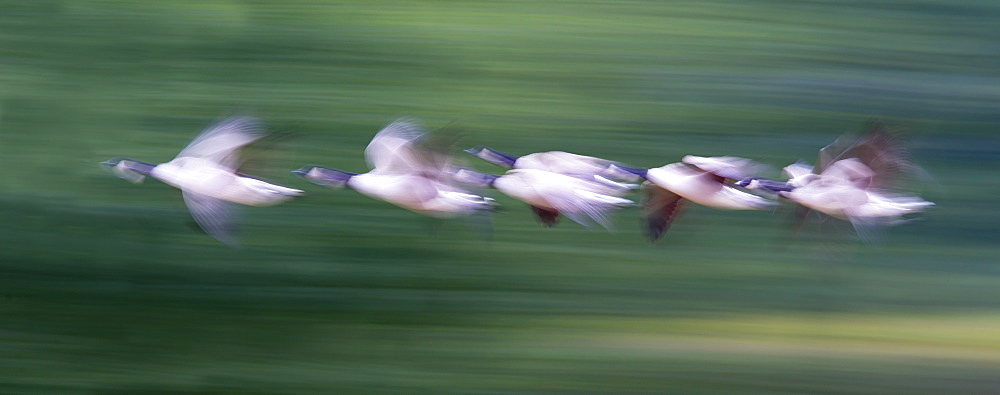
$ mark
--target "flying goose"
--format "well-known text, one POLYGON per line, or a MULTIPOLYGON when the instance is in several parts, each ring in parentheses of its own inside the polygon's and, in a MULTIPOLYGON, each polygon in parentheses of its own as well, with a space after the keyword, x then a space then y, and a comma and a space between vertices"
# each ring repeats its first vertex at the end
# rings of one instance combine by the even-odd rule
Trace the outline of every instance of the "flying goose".
POLYGON ((197 137, 171 161, 156 165, 126 158, 118 158, 100 163, 117 176, 134 183, 142 183, 146 176, 151 176, 182 191, 183 198, 193 218, 205 232, 225 244, 233 245, 237 242, 233 234, 234 227, 230 207, 232 203, 254 206, 267 206, 274 205, 304 194, 301 190, 284 187, 237 172, 243 161, 238 153, 239 149, 265 136, 256 119, 248 117, 230 117, 210 127, 197 137))
POLYGON ((635 203, 619 196, 632 190, 628 185, 614 183, 609 180, 598 181, 540 169, 513 169, 500 176, 480 173, 466 169, 461 169, 456 172, 456 178, 464 183, 481 187, 492 187, 509 196, 527 203, 544 226, 551 227, 557 222, 559 216, 563 215, 584 226, 588 226, 587 217, 610 230, 611 224, 607 214, 612 209, 629 206, 635 203))
POLYGON ((617 167, 612 167, 616 162, 599 158, 560 151, 554 151, 534 153, 518 157, 483 146, 472 148, 464 151, 498 166, 509 169, 532 169, 543 170, 555 173, 591 179, 596 175, 602 178, 609 177, 619 180, 632 181, 638 180, 636 176, 627 172, 616 172, 617 167))
POLYGON ((762 210, 772 207, 774 203, 762 197, 745 192, 728 184, 726 180, 741 179, 751 172, 757 165, 748 159, 733 157, 705 157, 689 155, 682 158, 682 162, 669 164, 658 168, 643 169, 614 165, 617 171, 628 172, 648 180, 641 185, 645 193, 644 214, 648 236, 654 241, 661 237, 677 216, 685 200, 702 205, 726 210, 762 210))
POLYGON ((369 172, 360 174, 314 165, 303 167, 292 172, 314 184, 337 189, 347 186, 367 196, 388 202, 415 212, 436 217, 446 217, 458 214, 467 214, 489 210, 493 207, 493 199, 473 194, 457 185, 448 171, 451 167, 451 155, 430 143, 430 137, 414 120, 400 119, 383 128, 371 141, 365 151, 366 161, 371 168, 369 172))
POLYGON ((860 237, 866 242, 870 241, 877 227, 900 223, 904 215, 923 211, 934 205, 916 196, 898 192, 900 178, 919 170, 897 138, 881 123, 871 122, 863 135, 856 137, 845 135, 820 150, 816 168, 800 162, 786 167, 783 171, 789 180, 783 182, 753 177, 743 179, 738 184, 750 189, 761 189, 773 191, 804 208, 799 211, 797 221, 800 228, 804 222, 810 210, 851 222, 860 237))

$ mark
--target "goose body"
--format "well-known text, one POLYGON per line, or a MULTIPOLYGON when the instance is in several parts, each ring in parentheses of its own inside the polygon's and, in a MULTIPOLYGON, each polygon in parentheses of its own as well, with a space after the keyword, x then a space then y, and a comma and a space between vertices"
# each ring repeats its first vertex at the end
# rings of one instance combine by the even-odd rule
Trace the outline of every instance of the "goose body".
POLYGON ((445 152, 439 151, 425 145, 425 133, 415 122, 402 118, 385 127, 374 137, 365 150, 366 161, 372 168, 368 173, 356 174, 319 166, 307 166, 293 172, 313 183, 334 188, 349 187, 367 196, 388 202, 403 208, 429 216, 442 217, 486 211, 493 207, 493 199, 470 193, 457 185, 449 172, 451 157, 445 152))
POLYGON ((690 166, 684 163, 674 163, 659 168, 649 169, 646 177, 653 185, 667 190, 697 204, 721 209, 736 210, 762 210, 770 207, 774 204, 767 199, 733 188, 725 183, 725 177, 690 166))
POLYGON ((588 218, 607 228, 611 227, 607 213, 612 209, 633 205, 632 201, 619 196, 631 189, 626 186, 613 184, 609 181, 601 182, 540 169, 513 169, 501 176, 495 176, 479 174, 469 177, 473 172, 466 170, 459 171, 459 178, 467 180, 471 178, 481 180, 480 186, 489 185, 507 195, 530 205, 535 213, 545 226, 553 226, 560 214, 586 226, 588 218))
POLYGON ((915 173, 920 169, 910 161, 909 154, 888 129, 879 123, 873 121, 864 134, 858 137, 842 136, 829 145, 820 149, 816 167, 801 163, 795 163, 784 168, 784 174, 789 179, 785 182, 746 177, 737 184, 752 189, 763 189, 776 192, 781 196, 799 205, 797 226, 802 227, 810 210, 851 222, 863 241, 871 241, 872 226, 891 225, 901 222, 904 215, 923 211, 935 204, 915 196, 894 192, 901 177, 908 173, 915 173))
POLYGON ((701 205, 728 210, 763 210, 775 205, 769 200, 737 189, 726 183, 727 179, 736 179, 751 171, 756 165, 748 159, 733 157, 704 157, 688 155, 683 158, 681 162, 650 169, 632 168, 612 164, 613 172, 627 172, 647 180, 641 185, 645 195, 643 211, 648 236, 654 241, 661 237, 677 217, 685 201, 690 201, 701 205))
POLYGON ((232 170, 211 161, 195 157, 183 157, 155 166, 150 175, 187 193, 199 194, 213 198, 251 206, 271 206, 291 199, 295 196, 301 195, 302 191, 273 184, 254 178, 236 174, 232 170))
POLYGON ((256 119, 242 117, 232 117, 209 128, 195 139, 171 161, 157 165, 126 159, 121 159, 103 162, 117 176, 136 183, 142 182, 145 176, 151 176, 181 190, 186 204, 194 219, 206 233, 227 244, 235 243, 231 211, 229 205, 233 203, 254 206, 271 206, 304 194, 301 190, 280 186, 239 173, 235 170, 243 162, 236 151, 264 136, 258 131, 256 119))
POLYGON ((373 172, 352 176, 347 182, 347 186, 367 196, 388 202, 409 210, 426 215, 440 217, 445 217, 457 214, 469 214, 490 209, 492 205, 492 199, 487 198, 470 193, 452 185, 420 175, 404 174, 385 174, 373 172))
POLYGON ((836 161, 820 174, 810 178, 808 182, 796 182, 797 187, 789 191, 780 192, 780 195, 806 207, 837 218, 854 221, 858 218, 884 218, 892 220, 907 214, 921 211, 934 204, 915 197, 891 193, 867 187, 875 175, 874 171, 855 158, 836 161))
POLYGON ((628 173, 618 173, 609 171, 616 162, 604 159, 559 151, 553 151, 534 153, 518 157, 497 151, 487 147, 482 146, 464 151, 498 166, 510 169, 527 169, 542 170, 554 173, 586 178, 590 178, 594 175, 601 175, 624 180, 634 180, 635 176, 628 173))
POLYGON ((809 186, 779 193, 784 197, 809 208, 837 218, 852 221, 859 218, 883 218, 891 222, 899 219, 904 215, 922 211, 934 204, 916 197, 900 195, 883 194, 842 185, 838 186, 822 185, 824 186, 809 186))

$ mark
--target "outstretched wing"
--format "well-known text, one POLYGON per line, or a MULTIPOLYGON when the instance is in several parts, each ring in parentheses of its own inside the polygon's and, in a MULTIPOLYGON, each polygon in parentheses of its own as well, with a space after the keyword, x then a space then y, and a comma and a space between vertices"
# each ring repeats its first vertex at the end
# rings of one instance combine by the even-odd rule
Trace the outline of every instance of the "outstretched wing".
POLYGON ((205 195, 188 191, 182 191, 183 198, 193 218, 206 233, 223 243, 232 246, 237 245, 237 239, 235 235, 237 229, 234 220, 233 203, 205 195))
POLYGON ((209 160, 234 170, 240 166, 241 160, 238 154, 237 150, 265 136, 259 121, 251 117, 231 117, 221 121, 207 129, 178 154, 178 157, 196 157, 209 160))
POLYGON ((656 241, 668 230, 672 222, 677 217, 680 208, 683 202, 683 198, 677 194, 648 182, 642 186, 645 193, 645 199, 643 213, 645 220, 647 234, 651 241, 656 241))
POLYGON ((871 178, 871 187, 881 189, 891 189, 896 187, 902 177, 917 170, 909 154, 898 137, 885 125, 877 121, 870 121, 862 135, 857 137, 849 135, 842 136, 829 145, 821 149, 815 170, 817 174, 821 173, 834 163, 841 160, 855 158, 872 170, 874 174, 871 178))
POLYGON ((682 158, 682 162, 695 166, 704 171, 726 179, 730 179, 741 180, 754 174, 760 171, 758 164, 749 159, 729 156, 711 157, 701 157, 692 155, 688 155, 682 158))
POLYGON ((422 127, 412 120, 408 119, 400 119, 387 126, 377 133, 365 150, 366 161, 371 168, 386 172, 410 172, 422 166, 422 160, 415 143, 425 132, 422 127))
POLYGON ((413 119, 403 118, 387 126, 376 135, 366 149, 365 154, 368 163, 375 172, 418 175, 449 184, 453 184, 451 176, 455 171, 451 150, 458 139, 458 133, 442 129, 426 132, 413 119))

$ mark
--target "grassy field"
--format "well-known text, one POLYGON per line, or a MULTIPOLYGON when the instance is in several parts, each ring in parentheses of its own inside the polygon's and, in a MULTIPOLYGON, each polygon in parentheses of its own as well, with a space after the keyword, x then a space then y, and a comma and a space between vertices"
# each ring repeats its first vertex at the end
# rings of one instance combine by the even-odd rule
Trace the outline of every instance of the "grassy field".
MULTIPOLYGON (((1000 28, 1000 3, 985 1, 563 1, 543 2, 178 0, 160 1, 0 1, 0 267, 0 393, 263 393, 404 392, 977 393, 1000 392, 1000 254, 995 174, 1000 154, 1000 28), (561 149, 654 168, 688 155, 743 155, 779 168, 798 160, 814 161, 817 149, 874 116, 908 130, 913 154, 929 175, 914 189, 938 205, 919 220, 892 229, 885 244, 861 245, 835 223, 811 226, 797 239, 791 238, 780 213, 719 211, 692 206, 656 246, 643 239, 636 208, 615 214, 616 232, 587 230, 569 221, 544 230, 523 204, 503 196, 490 233, 474 220, 435 221, 349 191, 314 188, 287 173, 307 163, 364 172, 363 148, 381 126, 401 115, 419 117, 432 129, 450 124, 464 131, 464 146, 485 145, 516 154, 561 149), (289 134, 259 175, 308 191, 309 197, 276 207, 244 209, 243 248, 230 249, 198 231, 175 189, 154 181, 135 186, 106 174, 96 163, 119 155, 157 163, 168 160, 213 119, 235 112, 256 113, 275 131, 289 134)), ((500 170, 470 160, 480 171, 500 170)))

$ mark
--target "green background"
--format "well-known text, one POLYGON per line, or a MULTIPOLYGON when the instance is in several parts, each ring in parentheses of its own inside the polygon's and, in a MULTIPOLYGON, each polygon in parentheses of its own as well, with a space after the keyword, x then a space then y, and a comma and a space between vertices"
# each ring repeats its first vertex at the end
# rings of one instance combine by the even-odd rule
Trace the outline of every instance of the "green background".
MULTIPOLYGON (((0 1, 0 388, 3 393, 145 393, 156 392, 323 393, 352 391, 479 392, 997 392, 1000 386, 1000 286, 996 173, 1000 150, 995 128, 1000 119, 1000 3, 993 1, 380 1, 364 2, 192 0, 148 1, 0 1), (790 237, 781 212, 730 212, 690 206, 662 241, 650 246, 640 231, 637 208, 615 213, 616 231, 589 230, 569 221, 544 230, 521 202, 495 195, 505 209, 494 216, 492 236, 473 220, 435 221, 348 190, 334 191, 308 185, 287 172, 308 163, 364 172, 363 148, 378 129, 398 116, 416 116, 432 129, 451 124, 465 133, 461 148, 482 145, 517 154, 560 149, 652 168, 677 161, 685 154, 753 157, 778 169, 797 160, 813 161, 819 148, 874 116, 908 130, 909 146, 928 174, 912 189, 938 205, 917 221, 893 228, 882 245, 861 245, 843 224, 810 225, 798 239, 790 237), (210 122, 232 112, 254 113, 284 137, 257 174, 308 191, 309 197, 278 206, 243 210, 243 248, 231 249, 198 232, 175 189, 152 180, 137 186, 109 176, 96 163, 119 155, 152 162, 168 161, 210 122)), ((500 169, 470 160, 481 171, 500 169)))

